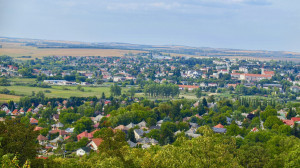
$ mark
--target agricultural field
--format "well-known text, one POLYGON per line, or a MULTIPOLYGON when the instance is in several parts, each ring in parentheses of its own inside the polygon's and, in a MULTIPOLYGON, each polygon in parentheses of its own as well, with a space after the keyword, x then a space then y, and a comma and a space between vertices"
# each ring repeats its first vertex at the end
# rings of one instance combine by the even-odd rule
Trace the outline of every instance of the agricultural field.
MULTIPOLYGON (((95 96, 100 97, 102 93, 103 92, 104 92, 106 96, 110 96, 110 88, 108 87, 82 87, 84 88, 84 92, 77 90, 77 86, 52 86, 52 88, 41 88, 37 87, 21 86, 0 86, 0 90, 6 88, 11 91, 13 91, 19 95, 29 96, 32 95, 33 90, 36 93, 40 91, 44 92, 46 97, 57 97, 68 98, 73 96, 80 97, 84 97, 95 96)), ((19 99, 21 97, 19 96, 8 95, 4 95, 0 94, 0 100, 9 100, 10 96, 15 100, 19 99)), ((128 90, 126 88, 122 88, 122 92, 124 93, 128 90)))
POLYGON ((0 103, 5 103, 9 101, 10 100, 12 100, 16 102, 17 100, 18 102, 21 96, 9 95, 4 94, 0 94, 0 103))
POLYGON ((14 44, 6 43, 0 43, 1 46, 2 44, 2 48, 0 48, 0 56, 3 55, 7 55, 17 59, 24 60, 39 58, 41 58, 47 56, 95 56, 112 57, 117 56, 119 57, 129 53, 135 54, 144 52, 146 51, 133 50, 111 49, 92 49, 64 48, 50 48, 42 49, 34 47, 28 46, 21 46, 20 43, 12 43, 14 44), (23 57, 21 56, 31 56, 31 58, 23 57))

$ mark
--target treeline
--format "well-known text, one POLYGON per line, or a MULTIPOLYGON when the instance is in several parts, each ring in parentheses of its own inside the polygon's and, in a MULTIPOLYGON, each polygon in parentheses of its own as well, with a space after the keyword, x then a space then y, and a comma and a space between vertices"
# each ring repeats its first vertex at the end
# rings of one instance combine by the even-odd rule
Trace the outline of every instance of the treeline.
POLYGON ((172 97, 172 98, 179 95, 180 91, 178 86, 174 84, 158 84, 155 83, 151 84, 146 84, 144 87, 144 92, 146 96, 155 97, 163 97, 167 98, 168 97, 172 97))

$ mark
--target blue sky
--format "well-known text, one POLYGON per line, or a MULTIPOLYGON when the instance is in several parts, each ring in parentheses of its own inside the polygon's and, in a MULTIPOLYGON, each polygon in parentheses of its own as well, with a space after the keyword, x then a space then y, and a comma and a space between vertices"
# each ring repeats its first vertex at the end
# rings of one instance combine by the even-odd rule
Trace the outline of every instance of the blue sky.
POLYGON ((285 51, 300 51, 300 0, 0 0, 0 36, 34 38, 41 39, 64 40, 70 40, 90 42, 123 42, 139 44, 168 45, 183 45, 199 47, 208 47, 250 49, 285 51))

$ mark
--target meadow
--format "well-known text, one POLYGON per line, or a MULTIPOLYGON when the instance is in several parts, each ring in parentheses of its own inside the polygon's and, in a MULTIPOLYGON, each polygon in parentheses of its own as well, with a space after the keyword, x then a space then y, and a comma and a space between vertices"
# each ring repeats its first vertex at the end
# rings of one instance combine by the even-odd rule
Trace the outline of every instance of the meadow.
MULTIPOLYGON (((43 91, 46 97, 57 97, 68 98, 73 96, 80 97, 84 97, 95 96, 99 97, 103 94, 101 93, 104 92, 106 96, 110 96, 110 88, 108 87, 82 87, 84 88, 84 92, 77 90, 77 86, 53 86, 50 88, 31 87, 27 86, 0 86, 0 90, 6 88, 11 91, 13 91, 20 96, 8 95, 0 94, 0 99, 2 102, 5 101, 13 99, 13 100, 17 101, 22 96, 31 96, 33 91, 36 93, 40 92, 38 91, 43 91)), ((126 92, 127 88, 122 88, 122 93, 126 92)))

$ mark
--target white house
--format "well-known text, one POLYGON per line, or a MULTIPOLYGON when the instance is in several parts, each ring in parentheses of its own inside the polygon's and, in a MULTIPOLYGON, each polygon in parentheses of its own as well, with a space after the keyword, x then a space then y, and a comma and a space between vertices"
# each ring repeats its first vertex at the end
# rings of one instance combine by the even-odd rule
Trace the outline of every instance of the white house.
POLYGON ((76 150, 76 155, 79 156, 88 155, 91 150, 91 148, 87 147, 83 147, 76 150))

